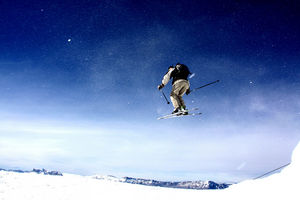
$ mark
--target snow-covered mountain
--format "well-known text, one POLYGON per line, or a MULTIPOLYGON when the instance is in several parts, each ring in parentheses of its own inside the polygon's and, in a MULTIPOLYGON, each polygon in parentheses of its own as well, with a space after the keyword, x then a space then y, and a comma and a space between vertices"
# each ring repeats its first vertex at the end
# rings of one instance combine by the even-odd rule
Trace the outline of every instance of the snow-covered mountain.
POLYGON ((200 190, 201 189, 224 189, 230 186, 228 185, 230 184, 222 183, 223 184, 216 183, 212 181, 188 181, 176 182, 160 181, 148 179, 135 178, 129 177, 118 178, 114 176, 108 175, 110 176, 103 176, 95 175, 97 176, 93 176, 93 178, 101 180, 107 180, 119 182, 127 183, 144 185, 151 186, 167 187, 172 188, 196 189, 200 190))
MULTIPOLYGON (((160 181, 148 179, 135 178, 129 177, 124 177, 120 178, 110 175, 106 176, 98 175, 94 175, 96 176, 92 176, 92 178, 100 180, 110 181, 117 182, 135 184, 150 186, 154 186, 165 187, 174 188, 195 189, 224 189, 230 186, 229 185, 225 183, 219 184, 212 181, 188 181, 176 182, 160 181)), ((35 167, 32 171, 14 170, 9 170, 1 169, 0 167, 0 171, 14 172, 19 173, 34 173, 48 175, 63 176, 62 172, 56 171, 49 171, 45 169, 35 169, 35 167)))
MULTIPOLYGON (((300 194, 299 186, 300 174, 300 142, 294 151, 291 164, 285 168, 279 173, 274 174, 268 177, 255 180, 248 180, 241 183, 232 185, 224 190, 192 190, 161 187, 151 187, 138 184, 129 184, 125 182, 126 178, 121 178, 121 182, 117 177, 109 176, 105 177, 107 178, 82 176, 69 174, 57 175, 52 175, 46 170, 38 170, 21 173, 13 171, 0 171, 0 200, 83 200, 97 200, 101 199, 110 200, 117 200, 121 199, 130 200, 180 200, 184 199, 193 200, 205 199, 216 200, 224 199, 237 200, 243 199, 244 200, 262 199, 279 200, 285 199, 292 200, 299 200, 300 194)), ((134 182, 139 180, 129 179, 134 182)))
POLYGON ((19 173, 29 173, 34 172, 38 174, 50 175, 63 176, 63 174, 61 172, 57 171, 49 171, 45 169, 35 169, 35 167, 32 171, 16 170, 8 170, 0 168, 0 171, 14 172, 19 173))

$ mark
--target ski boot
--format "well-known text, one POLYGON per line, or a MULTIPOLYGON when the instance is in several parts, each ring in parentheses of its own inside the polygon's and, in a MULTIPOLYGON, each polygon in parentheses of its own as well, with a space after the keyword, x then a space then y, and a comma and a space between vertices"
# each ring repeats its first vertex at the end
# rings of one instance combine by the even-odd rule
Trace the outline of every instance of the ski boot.
POLYGON ((180 110, 182 113, 182 115, 188 115, 188 109, 187 111, 186 106, 182 106, 181 105, 180 110))
POLYGON ((174 109, 172 113, 172 114, 176 114, 176 112, 178 116, 182 114, 181 109, 179 106, 178 108, 174 109))

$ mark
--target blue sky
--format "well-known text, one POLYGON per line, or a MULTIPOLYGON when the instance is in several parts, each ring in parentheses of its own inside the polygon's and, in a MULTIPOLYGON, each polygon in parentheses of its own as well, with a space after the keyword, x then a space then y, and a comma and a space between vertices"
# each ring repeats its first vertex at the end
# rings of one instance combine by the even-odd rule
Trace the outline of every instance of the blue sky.
MULTIPOLYGON (((238 181, 256 176, 289 162, 291 153, 300 138, 300 97, 300 54, 300 28, 299 4, 289 0, 284 4, 279 1, 258 3, 229 1, 214 1, 210 3, 203 1, 100 1, 65 1, 21 2, 1 2, 0 7, 0 93, 0 167, 28 169, 40 167, 87 175, 98 173, 170 180, 191 180, 208 179, 220 181, 238 181), (157 88, 169 65, 184 62, 195 75, 190 81, 192 89, 218 79, 220 83, 204 88, 184 97, 189 108, 198 107, 204 115, 198 116, 156 121, 156 117, 172 112, 172 106, 167 104, 157 88)), ((163 91, 168 95, 171 88, 169 84, 163 91)))

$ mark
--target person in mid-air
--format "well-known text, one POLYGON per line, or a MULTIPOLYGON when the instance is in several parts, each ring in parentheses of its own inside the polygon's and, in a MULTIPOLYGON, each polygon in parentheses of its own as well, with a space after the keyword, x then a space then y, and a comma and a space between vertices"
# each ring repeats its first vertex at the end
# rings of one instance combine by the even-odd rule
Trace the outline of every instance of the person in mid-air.
POLYGON ((186 106, 182 97, 185 94, 189 94, 190 92, 190 84, 188 80, 189 73, 190 74, 191 74, 188 67, 187 66, 183 64, 177 63, 175 67, 174 66, 170 66, 167 73, 163 76, 162 84, 158 85, 158 89, 161 90, 170 80, 172 77, 172 90, 170 95, 171 101, 174 107, 174 112, 173 110, 172 114, 178 113, 178 112, 183 114, 186 115, 188 114, 186 107, 186 106))

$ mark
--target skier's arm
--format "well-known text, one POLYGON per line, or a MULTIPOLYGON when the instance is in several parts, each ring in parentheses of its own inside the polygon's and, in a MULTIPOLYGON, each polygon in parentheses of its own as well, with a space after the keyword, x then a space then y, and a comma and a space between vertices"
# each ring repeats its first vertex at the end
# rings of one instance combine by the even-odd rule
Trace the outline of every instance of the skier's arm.
POLYGON ((159 85, 158 87, 159 91, 161 89, 170 81, 172 73, 174 69, 175 68, 169 68, 169 71, 167 72, 163 78, 162 82, 163 83, 159 85))
POLYGON ((171 77, 171 73, 172 73, 174 69, 171 69, 167 72, 169 73, 165 73, 167 74, 163 77, 162 84, 165 85, 170 81, 171 77))

